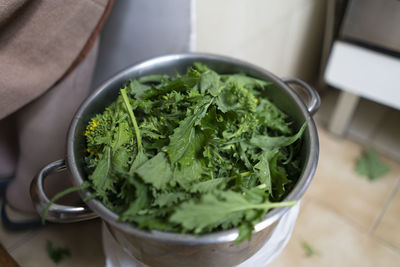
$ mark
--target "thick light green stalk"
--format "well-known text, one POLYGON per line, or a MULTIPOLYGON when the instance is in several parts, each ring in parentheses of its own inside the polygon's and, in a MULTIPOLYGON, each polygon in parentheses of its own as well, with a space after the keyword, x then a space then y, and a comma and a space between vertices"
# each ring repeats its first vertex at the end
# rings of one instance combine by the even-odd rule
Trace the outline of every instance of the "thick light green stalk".
POLYGON ((132 121, 135 131, 138 147, 138 151, 142 151, 142 143, 139 128, 136 119, 129 101, 129 99, 126 92, 126 88, 124 88, 120 90, 126 107, 132 121))
POLYGON ((296 201, 288 201, 286 202, 270 202, 258 204, 253 204, 245 205, 238 207, 233 208, 229 211, 238 211, 250 209, 259 209, 268 210, 273 208, 284 207, 293 206, 298 202, 296 201))

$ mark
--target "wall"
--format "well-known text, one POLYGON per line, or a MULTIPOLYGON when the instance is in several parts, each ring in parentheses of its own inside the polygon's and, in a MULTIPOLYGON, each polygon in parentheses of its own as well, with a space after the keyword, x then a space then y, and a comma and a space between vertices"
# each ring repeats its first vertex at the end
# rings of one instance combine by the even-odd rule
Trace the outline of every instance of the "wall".
POLYGON ((195 51, 222 54, 245 60, 258 65, 270 71, 280 77, 286 77, 290 76, 299 77, 308 81, 313 81, 316 77, 318 71, 325 16, 326 0, 232 0, 228 1, 220 0, 196 0, 193 5, 196 18, 194 27, 196 34, 195 51))
POLYGON ((101 33, 100 47, 93 85, 97 86, 117 72, 128 66, 153 57, 165 54, 186 52, 189 50, 191 29, 191 10, 192 6, 190 1, 174 0, 116 0, 110 15, 101 33))

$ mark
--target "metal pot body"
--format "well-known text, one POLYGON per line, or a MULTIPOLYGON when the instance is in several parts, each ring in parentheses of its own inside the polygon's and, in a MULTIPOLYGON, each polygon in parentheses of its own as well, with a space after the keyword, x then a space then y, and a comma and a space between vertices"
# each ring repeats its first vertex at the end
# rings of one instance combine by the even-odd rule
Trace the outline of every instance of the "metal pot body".
MULTIPOLYGON (((146 61, 128 68, 109 79, 104 83, 89 97, 85 101, 77 112, 71 124, 68 136, 68 152, 66 162, 67 167, 72 173, 73 185, 80 186, 87 176, 84 170, 85 139, 84 134, 87 123, 96 114, 101 112, 117 98, 120 89, 126 80, 152 74, 168 74, 183 73, 195 62, 201 62, 207 65, 219 73, 244 73, 253 77, 270 81, 275 84, 262 93, 282 110, 289 115, 294 122, 294 127, 298 128, 307 120, 308 126, 303 136, 301 155, 302 173, 295 187, 285 199, 288 201, 300 199, 311 182, 316 169, 318 158, 318 136, 312 116, 319 107, 319 95, 308 85, 299 79, 280 79, 266 70, 245 62, 227 57, 208 54, 189 53, 163 56, 146 61), (307 95, 308 101, 307 105, 291 86, 293 83, 301 94, 307 95)), ((238 229, 202 235, 192 235, 140 230, 130 224, 118 222, 118 215, 109 210, 98 200, 92 199, 87 201, 90 210, 103 219, 113 236, 126 251, 145 264, 152 266, 174 267, 183 266, 201 267, 206 266, 234 266, 244 261, 253 255, 268 239, 279 219, 288 211, 289 207, 275 209, 267 213, 263 220, 256 225, 251 240, 236 244, 234 242, 238 235, 238 229)), ((86 207, 75 208, 56 205, 51 205, 47 219, 52 221, 71 222, 93 217, 93 213, 89 213, 86 207)), ((32 198, 38 211, 42 211, 44 204, 49 201, 42 191, 41 182, 50 170, 48 164, 37 176, 31 186, 31 192, 32 198)), ((63 161, 52 163, 52 170, 65 166, 63 161)), ((85 190, 79 191, 83 200, 91 194, 85 190)))
POLYGON ((129 234, 110 224, 106 224, 110 232, 117 242, 121 245, 125 252, 149 266, 180 266, 184 267, 191 266, 201 267, 210 266, 216 267, 223 266, 230 267, 235 266, 249 258, 253 255, 265 244, 276 224, 276 222, 267 227, 262 231, 257 232, 252 235, 251 241, 247 241, 237 244, 232 241, 205 243, 205 244, 193 242, 183 243, 170 241, 162 242, 133 234, 129 234))

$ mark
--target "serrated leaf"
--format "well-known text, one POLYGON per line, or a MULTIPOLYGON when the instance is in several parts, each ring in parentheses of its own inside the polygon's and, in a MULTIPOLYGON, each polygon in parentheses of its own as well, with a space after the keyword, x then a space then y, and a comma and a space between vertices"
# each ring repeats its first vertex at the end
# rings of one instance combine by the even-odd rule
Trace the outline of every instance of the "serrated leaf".
POLYGON ((132 174, 133 174, 133 172, 147 161, 148 159, 147 155, 142 151, 138 151, 138 152, 130 168, 129 173, 132 174))
POLYGON ((386 165, 381 162, 377 153, 373 148, 369 148, 364 154, 357 159, 357 163, 356 170, 359 175, 367 177, 370 181, 375 180, 380 178, 387 174, 390 170, 389 166, 386 165))
POLYGON ((145 85, 142 83, 136 80, 132 80, 129 84, 129 93, 135 96, 135 98, 139 99, 143 98, 150 89, 151 91, 151 86, 145 85))
POLYGON ((208 180, 195 183, 191 186, 190 191, 194 193, 197 192, 202 193, 206 193, 219 189, 220 191, 223 187, 221 189, 221 185, 225 185, 231 179, 225 178, 216 178, 214 179, 208 180))
POLYGON ((224 222, 229 217, 243 217, 244 211, 254 209, 264 210, 265 212, 272 208, 279 206, 295 205, 295 202, 268 203, 254 204, 250 202, 241 194, 231 191, 221 191, 219 192, 204 194, 199 201, 191 200, 180 205, 170 218, 170 221, 181 224, 186 230, 193 230, 197 233, 201 233, 204 228, 220 224, 224 222))
POLYGON ((202 174, 202 167, 201 163, 197 160, 192 160, 190 165, 186 164, 179 167, 175 168, 173 174, 173 178, 171 181, 174 185, 178 184, 184 188, 190 188, 190 185, 194 182, 198 181, 200 178, 202 174))
POLYGON ((276 106, 268 100, 263 98, 259 98, 256 110, 257 110, 257 115, 259 122, 268 126, 269 128, 280 131, 283 134, 290 135, 292 130, 288 127, 292 124, 287 121, 288 116, 284 113, 276 106))
POLYGON ((254 145, 264 150, 270 150, 275 148, 287 146, 292 144, 297 141, 301 137, 307 126, 307 122, 305 122, 300 129, 295 135, 291 136, 287 136, 273 137, 266 135, 259 135, 253 136, 250 140, 250 144, 254 145))
POLYGON ((254 167, 255 170, 261 184, 265 184, 268 191, 271 192, 272 190, 271 174, 269 164, 269 152, 265 152, 261 154, 260 160, 254 167))
POLYGON ((175 204, 188 198, 189 195, 187 193, 181 192, 166 192, 168 193, 163 193, 158 196, 157 197, 154 201, 153 205, 161 207, 169 206, 173 204, 175 204))
POLYGON ((132 176, 128 179, 130 184, 134 186, 135 190, 134 192, 135 194, 135 199, 131 202, 129 206, 121 215, 120 220, 123 221, 127 221, 132 220, 137 217, 137 214, 149 204, 150 200, 148 194, 148 187, 144 184, 138 181, 135 177, 132 176))
POLYGON ((209 93, 213 96, 218 96, 221 91, 219 80, 220 79, 218 74, 211 70, 207 70, 206 72, 202 73, 202 74, 199 81, 199 85, 200 91, 202 94, 209 93))
POLYGON ((121 121, 115 131, 113 138, 112 146, 112 150, 115 151, 121 148, 121 146, 122 146, 129 143, 132 139, 134 137, 131 130, 130 129, 128 123, 125 121, 122 122, 121 121))
POLYGON ((150 184, 157 189, 164 189, 170 181, 172 177, 172 171, 169 163, 165 153, 161 152, 157 154, 157 155, 143 163, 140 167, 135 170, 135 172, 145 183, 150 184))
POLYGON ((232 74, 228 75, 221 75, 222 79, 227 83, 234 83, 240 86, 253 90, 257 88, 259 89, 263 89, 269 85, 272 84, 271 82, 253 78, 245 75, 246 74, 232 74))
POLYGON ((210 193, 203 195, 199 202, 192 200, 181 204, 175 212, 170 218, 171 222, 180 223, 186 230, 193 230, 198 233, 208 226, 217 225, 224 222, 227 216, 231 216, 234 212, 239 218, 243 216, 241 207, 247 205, 247 201, 237 193, 231 192, 221 192, 225 199, 221 199, 216 195, 210 193))
POLYGON ((89 177, 91 180, 96 190, 101 196, 106 197, 106 191, 108 190, 112 190, 114 181, 112 180, 110 176, 111 170, 111 149, 110 147, 106 147, 101 159, 98 163, 98 164, 94 171, 89 177))
POLYGON ((172 164, 176 163, 185 153, 188 148, 193 141, 195 137, 195 124, 199 123, 206 113, 208 108, 212 102, 209 98, 205 98, 197 105, 195 107, 192 115, 186 117, 179 125, 174 131, 173 135, 170 138, 170 143, 166 149, 170 160, 172 164))
POLYGON ((169 156, 170 160, 172 164, 176 163, 185 153, 190 145, 193 141, 195 135, 194 122, 194 115, 186 118, 182 122, 180 126, 174 130, 174 134, 170 138, 170 143, 166 150, 169 156))

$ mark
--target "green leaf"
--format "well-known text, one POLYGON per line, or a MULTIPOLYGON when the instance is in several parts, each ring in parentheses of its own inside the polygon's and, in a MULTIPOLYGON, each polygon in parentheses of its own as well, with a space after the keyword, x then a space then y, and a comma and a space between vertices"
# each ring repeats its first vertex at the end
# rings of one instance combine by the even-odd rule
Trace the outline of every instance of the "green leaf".
POLYGON ((357 160, 356 172, 360 175, 363 176, 367 177, 370 181, 376 180, 382 177, 387 174, 390 170, 389 166, 386 165, 381 162, 377 153, 373 148, 370 148, 360 156, 357 160))
POLYGON ((110 175, 111 171, 111 149, 110 147, 106 147, 103 155, 94 171, 89 177, 92 181, 94 187, 99 195, 103 196, 104 198, 106 195, 106 191, 111 190, 115 187, 113 187, 114 181, 111 177, 110 175))
POLYGON ((170 206, 184 200, 191 196, 186 193, 182 192, 167 192, 159 195, 154 201, 153 205, 161 207, 165 207, 170 206))
POLYGON ((156 215, 139 215, 141 216, 136 216, 132 218, 132 222, 136 223, 139 228, 150 229, 156 229, 160 231, 169 232, 176 232, 176 227, 175 229, 174 225, 169 224, 163 219, 158 218, 156 215))
POLYGON ((185 153, 188 148, 193 141, 195 137, 195 124, 199 123, 206 114, 208 108, 212 102, 209 98, 205 98, 198 104, 194 108, 193 114, 185 118, 174 131, 173 135, 170 138, 170 143, 166 150, 168 154, 170 160, 172 164, 176 163, 185 153))
POLYGON ((153 75, 149 75, 141 77, 138 80, 141 84, 146 83, 159 83, 169 79, 169 76, 164 74, 157 74, 153 75))
POLYGON ((184 120, 182 122, 179 127, 175 129, 174 134, 170 138, 170 143, 166 150, 169 156, 170 160, 172 164, 176 163, 185 153, 190 145, 193 141, 195 134, 194 123, 195 115, 188 117, 184 120))
POLYGON ((225 198, 220 200, 217 195, 210 193, 203 195, 199 202, 192 200, 181 204, 175 212, 170 218, 171 222, 180 223, 186 230, 193 230, 197 233, 201 233, 204 228, 220 224, 224 222, 227 216, 231 216, 234 212, 236 216, 243 217, 242 212, 244 210, 239 208, 248 205, 246 200, 238 194, 233 192, 221 192, 225 198))
POLYGON ((187 164, 176 168, 174 169, 172 183, 173 185, 178 184, 184 188, 189 188, 190 184, 199 180, 203 172, 201 163, 197 160, 193 160, 192 159, 191 164, 187 164))
POLYGON ((250 140, 250 144, 254 145, 264 150, 269 150, 290 145, 297 141, 302 135, 307 126, 307 122, 305 122, 300 129, 295 135, 287 137, 288 136, 272 137, 271 137, 267 135, 257 135, 253 136, 250 140))
POLYGON ((144 163, 138 168, 137 168, 135 172, 145 183, 150 184, 157 189, 165 189, 166 186, 170 181, 172 177, 172 171, 169 163, 165 153, 161 152, 155 156, 144 163))
POLYGON ((123 145, 128 144, 129 144, 133 137, 132 132, 129 127, 128 123, 125 121, 122 122, 121 121, 115 131, 112 143, 112 150, 115 151, 121 148, 123 145))
POLYGON ((243 223, 238 227, 239 233, 239 235, 235 241, 235 244, 238 244, 246 240, 250 240, 251 239, 252 231, 254 230, 253 226, 249 223, 243 223))
POLYGON ((142 99, 146 94, 150 89, 151 91, 151 86, 145 85, 140 82, 136 80, 132 80, 131 82, 130 80, 129 86, 128 84, 130 91, 128 91, 138 99, 142 99))
POLYGON ((65 258, 69 258, 71 257, 71 253, 69 249, 68 248, 58 247, 54 247, 52 242, 48 240, 47 239, 46 246, 46 250, 49 257, 53 262, 57 264, 64 260, 65 258))
POLYGON ((202 74, 200 78, 199 83, 200 92, 204 95, 205 93, 209 93, 213 96, 218 96, 222 88, 220 86, 219 79, 220 79, 218 74, 211 70, 208 70, 202 74))
POLYGON ((278 164, 279 154, 274 154, 274 155, 270 161, 270 166, 272 186, 272 193, 273 199, 278 201, 282 199, 286 192, 285 186, 290 183, 292 181, 288 179, 286 169, 278 164))
POLYGON ((199 182, 192 185, 190 189, 191 192, 196 193, 194 192, 205 193, 210 192, 216 190, 221 190, 222 185, 226 185, 227 181, 228 183, 230 179, 226 178, 217 178, 209 180, 199 182))
POLYGON ((201 75, 198 71, 192 68, 190 68, 186 74, 180 79, 177 80, 181 81, 184 86, 186 90, 189 90, 196 86, 199 82, 201 75))
POLYGON ((267 81, 265 81, 250 77, 243 74, 233 74, 228 75, 221 75, 222 79, 227 83, 234 83, 240 86, 244 87, 248 89, 256 89, 254 88, 262 89, 271 84, 273 84, 271 82, 267 81))
POLYGON ((277 107, 273 103, 268 100, 263 98, 259 98, 256 110, 257 110, 257 117, 260 123, 267 125, 271 129, 280 131, 283 134, 287 135, 291 134, 291 130, 289 127, 291 123, 287 121, 288 116, 284 113, 277 107))
POLYGON ((210 70, 210 68, 206 65, 200 62, 196 62, 193 64, 193 68, 197 70, 199 73, 203 73, 210 70))
POLYGON ((254 167, 254 169, 258 172, 256 172, 258 177, 261 184, 265 184, 268 191, 271 192, 272 190, 271 174, 269 164, 269 152, 265 152, 261 154, 260 160, 254 167))
POLYGON ((250 189, 243 189, 244 195, 245 198, 250 202, 256 204, 264 203, 267 199, 268 201, 268 194, 265 189, 266 189, 265 185, 263 184, 260 185, 255 187, 253 187, 250 189))
POLYGON ((317 253, 315 249, 307 242, 303 240, 301 244, 304 250, 305 250, 306 256, 306 257, 310 257, 317 253))
POLYGON ((214 226, 223 223, 227 217, 243 217, 243 212, 250 209, 259 209, 265 211, 265 212, 274 207, 281 207, 294 205, 295 202, 270 203, 268 202, 260 204, 254 204, 250 202, 241 194, 230 191, 221 191, 216 194, 210 193, 203 195, 200 201, 191 200, 180 205, 170 218, 171 222, 180 223, 186 230, 193 230, 197 233, 201 233, 204 228, 214 226))
POLYGON ((132 164, 130 168, 129 173, 132 174, 134 173, 136 169, 142 165, 147 161, 148 161, 148 158, 144 152, 140 151, 139 151, 136 156, 135 159, 132 164))
POLYGON ((120 220, 123 221, 127 221, 132 220, 137 217, 137 214, 143 209, 149 205, 150 201, 150 199, 148 195, 148 187, 139 181, 132 176, 128 179, 130 184, 134 186, 135 190, 135 199, 131 202, 129 206, 121 215, 120 220))

